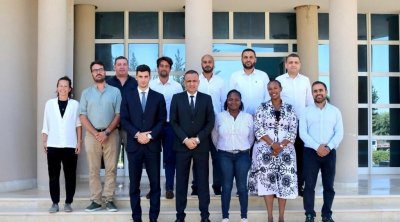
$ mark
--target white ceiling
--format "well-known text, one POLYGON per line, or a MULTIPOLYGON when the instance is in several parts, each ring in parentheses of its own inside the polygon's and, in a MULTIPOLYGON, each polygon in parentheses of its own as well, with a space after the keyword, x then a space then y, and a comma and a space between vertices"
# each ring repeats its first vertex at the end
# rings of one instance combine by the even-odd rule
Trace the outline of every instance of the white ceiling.
MULTIPOLYGON (((320 12, 329 12, 329 0, 213 0, 213 11, 260 11, 287 12, 294 11, 294 7, 302 5, 316 5, 320 6, 320 12)), ((97 6, 99 11, 176 11, 183 11, 183 7, 185 4, 185 0, 75 0, 74 4, 92 4, 97 6)), ((358 0, 358 12, 363 13, 371 12, 378 13, 400 13, 400 0, 358 0)))

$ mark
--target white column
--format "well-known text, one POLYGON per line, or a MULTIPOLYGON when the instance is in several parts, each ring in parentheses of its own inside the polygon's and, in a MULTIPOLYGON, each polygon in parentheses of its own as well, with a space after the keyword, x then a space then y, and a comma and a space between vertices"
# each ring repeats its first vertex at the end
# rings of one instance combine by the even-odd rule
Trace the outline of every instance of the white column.
POLYGON ((212 37, 213 39, 212 30, 212 0, 185 0, 185 33, 186 55, 186 70, 193 69, 200 73, 202 71, 201 66, 201 57, 205 54, 211 54, 212 50, 212 37))
POLYGON ((358 70, 357 37, 357 0, 330 0, 329 26, 330 52, 330 74, 331 102, 341 110, 343 116, 344 128, 344 138, 337 153, 336 174, 335 182, 339 184, 352 185, 357 185, 358 181, 358 142, 357 138, 358 132, 358 70))
MULTIPOLYGON (((1 141, 0 150, 0 192, 5 192, 22 189, 30 189, 36 187, 36 159, 37 151, 35 146, 38 133, 37 129, 36 110, 36 80, 37 72, 36 68, 37 44, 37 1, 15 0, 2 0, 0 8, 0 65, 1 69, 0 80, 0 91, 1 95, 0 99, 1 109, 0 121, 2 125, 0 128, 1 141)), ((44 156, 42 151, 40 155, 44 156)))
MULTIPOLYGON (((89 66, 91 62, 95 59, 95 12, 96 6, 92 5, 75 5, 75 13, 74 40, 74 89, 75 99, 79 100, 83 90, 93 83, 91 75, 89 66)), ((77 175, 88 175, 88 168, 86 158, 86 152, 81 152, 80 157, 78 160, 78 164, 77 175)))
POLYGON ((301 67, 301 73, 309 77, 311 82, 318 80, 319 73, 318 62, 318 6, 314 5, 303 5, 295 7, 296 13, 297 37, 297 47, 298 53, 301 59, 302 66, 301 67))
MULTIPOLYGON (((67 73, 68 49, 68 41, 68 5, 73 1, 65 0, 56 1, 52 0, 38 0, 38 43, 37 66, 37 124, 38 132, 40 132, 42 127, 44 105, 47 100, 56 96, 56 81, 62 76, 67 75, 71 77, 72 73, 67 73)), ((48 177, 46 156, 43 155, 42 140, 39 134, 37 142, 38 151, 37 154, 37 179, 39 189, 48 189, 48 177)))

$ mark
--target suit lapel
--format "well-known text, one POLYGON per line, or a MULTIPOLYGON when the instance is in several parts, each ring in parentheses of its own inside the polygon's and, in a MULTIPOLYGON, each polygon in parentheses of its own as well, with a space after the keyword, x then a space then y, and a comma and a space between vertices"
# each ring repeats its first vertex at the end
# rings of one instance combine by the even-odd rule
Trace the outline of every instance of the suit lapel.
POLYGON ((133 99, 132 97, 134 103, 133 104, 138 107, 139 107, 140 110, 142 110, 142 114, 144 112, 141 107, 141 105, 140 96, 138 91, 136 87, 134 90, 133 96, 134 94, 133 99))

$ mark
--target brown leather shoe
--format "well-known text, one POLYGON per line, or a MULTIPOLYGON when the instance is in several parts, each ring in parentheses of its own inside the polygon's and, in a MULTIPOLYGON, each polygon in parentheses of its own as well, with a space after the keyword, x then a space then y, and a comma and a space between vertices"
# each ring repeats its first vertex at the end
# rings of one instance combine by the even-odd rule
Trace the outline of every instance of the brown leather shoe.
POLYGON ((165 195, 166 199, 173 199, 174 197, 174 192, 171 190, 168 191, 167 190, 165 195))
POLYGON ((150 199, 150 190, 146 195, 146 199, 150 199))

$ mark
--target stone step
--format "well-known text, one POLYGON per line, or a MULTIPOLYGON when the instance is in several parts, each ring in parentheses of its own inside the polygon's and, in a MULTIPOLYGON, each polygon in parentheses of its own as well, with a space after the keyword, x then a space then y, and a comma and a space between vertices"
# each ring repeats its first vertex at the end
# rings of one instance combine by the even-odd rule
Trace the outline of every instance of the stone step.
MULTIPOLYGON (((26 210, 22 212, 0 212, 0 221, 5 222, 75 222, 79 221, 92 222, 118 222, 122 221, 126 222, 131 221, 131 214, 130 209, 125 208, 121 208, 119 212, 112 213, 104 210, 96 212, 89 213, 77 210, 71 213, 60 212, 53 214, 41 211, 26 210)), ((334 219, 339 222, 361 222, 377 222, 381 221, 390 222, 395 222, 399 221, 400 215, 400 210, 336 210, 334 213, 334 219)), ((303 211, 287 210, 285 213, 285 222, 297 222, 304 221, 304 215, 303 211)), ((248 215, 248 220, 251 222, 261 222, 266 221, 266 211, 265 210, 249 210, 248 215)), ((175 219, 175 211, 169 211, 169 209, 162 208, 159 218, 159 222, 173 222, 175 219)), ((186 222, 200 221, 199 211, 194 210, 186 210, 186 222)), ((210 220, 214 222, 217 221, 221 221, 221 214, 220 210, 210 210, 210 220)), ((240 211, 230 211, 230 222, 240 222, 240 211)), ((145 207, 143 210, 143 220, 144 222, 148 221, 148 211, 145 207)), ((278 212, 274 210, 274 216, 278 218, 278 212)), ((317 216, 316 221, 320 221, 321 220, 319 216, 317 216)))
MULTIPOLYGON (((73 206, 75 211, 71 213, 60 212, 55 214, 49 214, 47 210, 51 203, 49 198, 0 198, 0 221, 5 222, 12 221, 41 222, 54 221, 69 222, 86 221, 90 222, 115 221, 130 221, 131 213, 128 197, 118 197, 115 202, 119 208, 119 212, 113 213, 103 210, 90 213, 84 212, 84 208, 89 204, 88 198, 77 197, 74 201, 73 206)), ((334 218, 338 222, 357 221, 367 222, 372 221, 400 221, 400 196, 396 195, 390 196, 336 196, 333 206, 334 218)), ((266 220, 266 210, 263 198, 253 196, 249 198, 249 206, 248 217, 249 221, 261 222, 266 220)), ((304 221, 304 212, 302 204, 302 198, 287 201, 285 217, 285 221, 304 221)), ((175 221, 175 200, 168 200, 162 197, 161 202, 161 211, 159 219, 160 222, 175 221)), ((187 221, 191 222, 200 220, 198 208, 198 202, 197 197, 190 196, 188 199, 187 214, 187 221)), ((210 204, 210 217, 211 221, 221 221, 220 197, 212 196, 210 204)), ((240 209, 237 197, 232 197, 230 214, 231 222, 240 221, 240 209)), ((148 214, 149 201, 143 197, 141 200, 143 211, 143 220, 146 221, 148 214)), ((322 204, 322 197, 317 195, 315 209, 318 212, 322 204)), ((277 201, 275 201, 274 216, 278 217, 277 201)), ((318 217, 316 221, 321 221, 318 217)), ((60 206, 62 211, 62 203, 60 206)))
MULTIPOLYGON (((400 195, 383 196, 376 195, 372 196, 336 196, 333 205, 333 209, 343 210, 350 209, 361 209, 365 210, 370 209, 400 209, 400 195)), ((0 212, 7 208, 24 208, 41 209, 39 210, 47 209, 51 204, 50 198, 0 198, 0 212)), ((254 209, 264 209, 265 207, 264 199, 262 197, 250 196, 248 201, 249 205, 249 210, 254 209)), ((300 197, 293 200, 287 200, 286 209, 291 210, 303 210, 303 205, 302 198, 300 197)), ((79 197, 74 199, 73 207, 77 209, 84 209, 90 203, 88 198, 79 197)), ((117 197, 115 200, 116 205, 120 208, 129 208, 130 204, 129 197, 117 197)), ((175 209, 175 199, 169 200, 161 196, 161 208, 175 209)), ((220 208, 221 204, 220 196, 212 196, 210 200, 210 209, 216 208, 220 208)), ((197 196, 188 196, 187 207, 196 209, 198 206, 198 200, 197 196)), ((235 209, 239 210, 239 202, 238 197, 232 197, 231 202, 231 209, 235 209)), ((316 196, 315 201, 315 206, 317 210, 322 206, 323 200, 321 196, 316 196)), ((145 197, 141 197, 141 205, 144 207, 149 207, 149 201, 145 197)), ((277 199, 274 203, 277 204, 277 199)), ((62 205, 62 200, 59 204, 62 205)))

